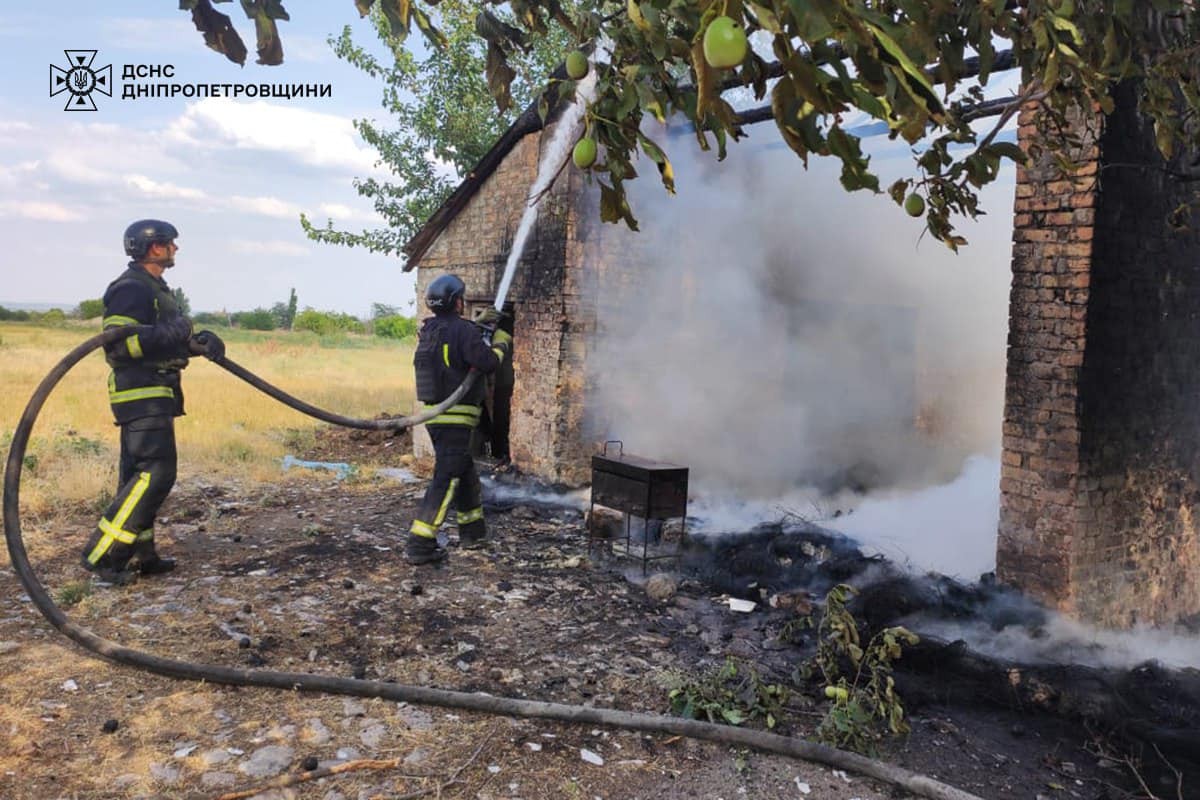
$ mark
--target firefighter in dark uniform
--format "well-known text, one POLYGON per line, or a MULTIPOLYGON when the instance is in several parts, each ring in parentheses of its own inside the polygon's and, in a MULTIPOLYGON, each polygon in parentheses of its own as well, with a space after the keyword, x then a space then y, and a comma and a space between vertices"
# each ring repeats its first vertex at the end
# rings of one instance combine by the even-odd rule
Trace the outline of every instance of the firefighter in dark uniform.
MULTIPOLYGON (((434 475, 410 529, 405 558, 414 565, 442 561, 448 553, 437 543, 437 532, 454 504, 462 548, 483 547, 487 534, 482 505, 482 490, 471 452, 471 439, 480 419, 485 388, 483 381, 477 381, 471 391, 453 406, 426 423, 436 456, 434 475)), ((494 372, 511 350, 512 334, 496 329, 489 344, 480 325, 495 324, 501 315, 491 308, 477 319, 479 326, 463 318, 465 283, 455 275, 447 274, 433 280, 426 291, 426 305, 435 313, 421 325, 414 361, 418 400, 431 407, 445 400, 462 382, 472 368, 486 375, 494 372)))
POLYGON ((124 272, 108 286, 104 296, 103 329, 120 328, 129 334, 105 347, 106 360, 112 369, 108 381, 109 402, 120 431, 119 491, 99 521, 82 555, 83 566, 111 583, 126 584, 138 573, 145 575, 167 573, 175 568, 175 561, 157 554, 153 526, 157 513, 176 480, 174 418, 185 413, 179 372, 187 365, 189 356, 203 354, 216 361, 224 356, 224 343, 208 330, 193 335, 191 322, 180 312, 174 296, 161 275, 174 264, 178 231, 168 222, 147 219, 130 224, 124 235, 124 251, 132 259, 124 272))

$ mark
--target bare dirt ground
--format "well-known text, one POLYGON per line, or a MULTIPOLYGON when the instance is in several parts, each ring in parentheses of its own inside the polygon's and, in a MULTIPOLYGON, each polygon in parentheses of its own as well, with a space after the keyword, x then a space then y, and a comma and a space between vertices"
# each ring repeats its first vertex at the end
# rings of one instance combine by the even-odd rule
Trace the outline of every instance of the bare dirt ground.
MULTIPOLYGON (((731 657, 764 670, 764 679, 785 681, 771 666, 799 660, 777 637, 790 612, 771 608, 735 615, 709 588, 684 580, 674 598, 656 603, 638 584, 639 568, 588 557, 582 515, 574 510, 511 506, 488 512, 494 542, 488 551, 453 551, 446 566, 412 568, 401 559, 402 537, 424 485, 381 481, 337 481, 319 475, 263 488, 182 483, 168 501, 158 529, 161 551, 181 558, 180 570, 124 588, 82 587, 77 553, 93 520, 86 508, 65 519, 28 521, 33 555, 46 586, 72 604, 70 616, 108 638, 161 655, 197 662, 355 677, 667 714, 667 685, 682 676, 707 674, 731 657)), ((826 767, 682 738, 475 714, 371 700, 197 684, 148 675, 94 658, 52 630, 27 600, 10 568, 0 574, 0 798, 216 798, 310 769, 371 758, 388 762, 262 793, 257 797, 341 800, 428 795, 449 798, 804 798, 812 800, 881 800, 906 794, 826 767)), ((990 709, 911 708, 912 734, 886 745, 880 756, 987 798, 1116 798, 1118 775, 1084 750, 1086 736, 1063 723, 990 709)), ((325 436, 306 457, 395 464, 396 440, 325 436)), ((788 735, 810 736, 822 716, 822 702, 794 695, 777 728, 788 735)))

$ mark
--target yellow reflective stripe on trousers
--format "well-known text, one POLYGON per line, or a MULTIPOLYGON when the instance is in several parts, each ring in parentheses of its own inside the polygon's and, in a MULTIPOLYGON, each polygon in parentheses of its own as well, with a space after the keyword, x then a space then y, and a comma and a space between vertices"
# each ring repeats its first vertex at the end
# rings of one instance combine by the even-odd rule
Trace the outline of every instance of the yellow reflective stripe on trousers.
POLYGON ((493 347, 492 351, 502 362, 506 354, 504 348, 497 347, 493 347))
POLYGON ((117 404, 152 398, 171 398, 175 396, 172 388, 167 386, 152 386, 126 390, 115 391, 110 388, 109 395, 110 404, 117 404))
POLYGON ((441 525, 444 521, 449 507, 451 503, 459 483, 459 479, 454 477, 450 482, 441 506, 438 511, 433 524, 435 529, 441 525))
POLYGON ((133 325, 141 325, 139 321, 131 317, 120 315, 114 315, 103 318, 102 323, 102 328, 107 329, 111 327, 115 327, 133 325))
POLYGON ((125 525, 147 490, 150 482, 150 472, 141 472, 134 486, 119 508, 112 521, 102 518, 98 521, 98 528, 104 534, 88 556, 88 562, 94 565, 110 548, 113 542, 118 541, 127 545, 134 545, 138 540, 138 534, 125 530, 125 525))
POLYGON ((450 365, 449 350, 449 344, 443 344, 443 359, 446 366, 449 367, 450 365))
POLYGON ((87 559, 90 564, 96 564, 99 560, 111 547, 115 540, 127 545, 134 545, 138 537, 131 533, 119 529, 103 518, 98 523, 98 528, 103 534, 92 551, 88 554, 87 559))
POLYGON ((410 533, 425 538, 436 539, 436 529, 420 520, 414 519, 410 527, 410 533))
POLYGON ((484 515, 483 508, 479 507, 466 512, 459 511, 457 517, 457 521, 460 526, 479 520, 483 519, 484 515))
POLYGON ((131 357, 136 358, 143 358, 143 353, 138 335, 135 334, 125 339, 128 351, 131 357))
POLYGON ((150 472, 141 472, 136 483, 118 510, 112 521, 113 525, 123 529, 135 509, 149 487, 151 476, 150 472))

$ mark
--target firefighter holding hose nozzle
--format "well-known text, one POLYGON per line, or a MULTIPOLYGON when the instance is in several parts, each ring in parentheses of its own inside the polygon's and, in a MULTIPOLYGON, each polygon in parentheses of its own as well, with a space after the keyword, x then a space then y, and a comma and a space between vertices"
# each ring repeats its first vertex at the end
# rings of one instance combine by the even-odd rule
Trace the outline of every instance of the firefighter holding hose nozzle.
POLYGON ((224 342, 210 330, 193 334, 191 321, 181 313, 175 298, 162 274, 175 264, 177 229, 167 222, 147 218, 130 224, 124 234, 124 251, 131 259, 126 270, 108 286, 104 296, 103 329, 126 328, 129 335, 105 347, 105 357, 112 370, 108 382, 109 401, 120 435, 118 492, 96 525, 82 556, 82 566, 106 581, 124 586, 138 575, 164 574, 176 568, 174 559, 161 557, 156 551, 154 535, 155 516, 175 483, 177 459, 173 418, 184 414, 180 375, 191 355, 203 355, 217 362, 224 357, 224 342))
MULTIPOLYGON (((452 504, 456 510, 461 546, 470 549, 484 546, 487 534, 482 505, 482 487, 471 453, 471 439, 481 417, 485 386, 481 380, 459 402, 425 423, 435 451, 435 471, 407 537, 406 560, 413 565, 440 562, 448 556, 436 538, 452 504)), ((472 323, 462 317, 466 285, 457 275, 445 274, 431 281, 424 298, 434 316, 427 318, 420 329, 414 360, 418 400, 428 409, 449 397, 473 368, 484 375, 494 372, 511 351, 512 335, 496 329, 487 340, 487 330, 500 320, 500 312, 488 307, 472 323)))

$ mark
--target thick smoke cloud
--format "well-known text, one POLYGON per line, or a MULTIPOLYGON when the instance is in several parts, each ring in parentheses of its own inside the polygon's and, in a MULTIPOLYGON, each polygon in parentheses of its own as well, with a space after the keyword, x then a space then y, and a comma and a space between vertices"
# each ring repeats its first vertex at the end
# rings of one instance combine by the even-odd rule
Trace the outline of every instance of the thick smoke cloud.
MULTIPOLYGON (((954 480, 969 455, 998 453, 1002 414, 1013 185, 1012 173, 983 193, 983 205, 991 214, 961 227, 972 243, 957 255, 930 238, 885 195, 847 194, 839 187, 837 164, 814 157, 807 172, 769 125, 760 125, 721 162, 697 150, 694 136, 658 134, 673 160, 680 194, 668 198, 646 162, 641 179, 631 184, 631 203, 643 230, 635 235, 607 225, 603 235, 638 254, 636 290, 626 292, 600 285, 600 332, 592 358, 592 405, 598 432, 625 442, 626 451, 688 465, 698 491, 757 505, 785 497, 808 496, 919 489, 954 480)), ((913 167, 906 146, 879 138, 867 141, 885 185, 913 167)), ((994 538, 995 507, 987 508, 994 538)))
MULTIPOLYGON (((995 213, 963 228, 973 243, 958 257, 930 238, 918 242, 921 227, 882 196, 844 193, 837 183, 835 165, 814 159, 808 172, 765 125, 752 132, 762 143, 736 144, 726 162, 696 154, 692 136, 669 139, 681 193, 669 199, 649 176, 634 184, 633 206, 642 224, 638 287, 618 306, 606 305, 598 351, 602 371, 594 386, 610 430, 640 452, 676 459, 693 467, 698 479, 738 488, 752 495, 768 495, 809 483, 868 486, 913 485, 953 473, 967 454, 995 449, 1000 433, 1011 225, 1011 180, 987 191, 983 203, 995 213), (933 435, 914 435, 914 423, 933 435)), ((894 144, 875 156, 889 174, 909 165, 894 144)))

